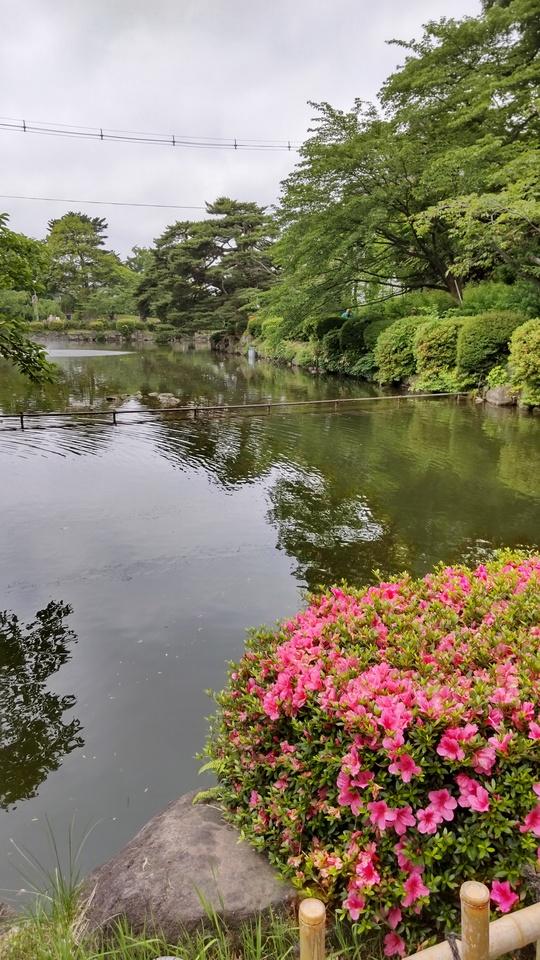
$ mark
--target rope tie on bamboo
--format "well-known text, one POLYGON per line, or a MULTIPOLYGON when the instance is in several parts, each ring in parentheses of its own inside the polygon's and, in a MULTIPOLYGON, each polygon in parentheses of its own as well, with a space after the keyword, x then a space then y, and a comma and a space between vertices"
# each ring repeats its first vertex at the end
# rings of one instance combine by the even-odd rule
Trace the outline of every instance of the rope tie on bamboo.
POLYGON ((460 942, 458 936, 453 932, 447 933, 445 938, 449 945, 452 956, 452 960, 461 960, 461 955, 459 949, 458 951, 457 943, 460 942))

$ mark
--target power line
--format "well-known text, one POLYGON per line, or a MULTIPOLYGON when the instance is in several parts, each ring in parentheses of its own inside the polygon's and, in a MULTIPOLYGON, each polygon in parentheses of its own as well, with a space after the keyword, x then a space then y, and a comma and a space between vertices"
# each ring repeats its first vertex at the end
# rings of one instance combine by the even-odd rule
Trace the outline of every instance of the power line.
POLYGON ((69 204, 82 204, 103 205, 167 209, 190 210, 207 210, 206 206, 202 205, 187 205, 160 203, 154 203, 123 201, 95 200, 73 199, 65 198, 43 197, 16 195, 0 195, 0 199, 38 201, 55 202, 69 204))
POLYGON ((196 137, 172 134, 158 134, 136 131, 100 128, 40 121, 28 121, 17 118, 0 117, 0 131, 26 133, 48 136, 87 140, 98 140, 106 142, 143 143, 147 144, 200 149, 261 151, 266 152, 297 152, 300 144, 296 141, 247 138, 196 137))

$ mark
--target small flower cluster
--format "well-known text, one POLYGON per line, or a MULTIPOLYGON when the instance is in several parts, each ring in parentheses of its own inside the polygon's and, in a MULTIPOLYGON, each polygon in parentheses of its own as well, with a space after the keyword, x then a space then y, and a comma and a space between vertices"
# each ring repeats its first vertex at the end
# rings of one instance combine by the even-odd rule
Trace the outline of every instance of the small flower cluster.
POLYGON ((520 882, 524 864, 537 862, 540 830, 540 556, 506 552, 475 569, 442 566, 418 582, 407 576, 360 590, 334 588, 318 598, 277 632, 253 632, 241 662, 232 669, 228 689, 217 697, 219 709, 207 747, 230 818, 285 873, 305 889, 325 898, 366 931, 383 930, 385 955, 400 955, 456 926, 459 885, 472 877, 490 884, 493 908, 506 913, 527 895, 520 882))

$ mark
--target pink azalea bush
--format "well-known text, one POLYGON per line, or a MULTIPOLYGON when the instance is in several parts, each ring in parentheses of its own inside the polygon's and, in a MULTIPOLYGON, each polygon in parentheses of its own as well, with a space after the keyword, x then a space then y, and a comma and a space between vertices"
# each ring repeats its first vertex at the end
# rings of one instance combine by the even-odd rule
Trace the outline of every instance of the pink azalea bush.
POLYGON ((312 600, 307 608, 276 632, 262 630, 252 634, 241 662, 231 669, 228 689, 217 697, 219 709, 207 747, 231 821, 299 886, 324 898, 360 926, 359 932, 382 931, 385 955, 402 955, 456 927, 459 885, 467 878, 489 883, 494 911, 508 912, 527 896, 522 880, 523 866, 537 861, 540 832, 540 556, 503 552, 494 561, 475 567, 442 567, 419 581, 406 576, 362 590, 336 588, 312 600))

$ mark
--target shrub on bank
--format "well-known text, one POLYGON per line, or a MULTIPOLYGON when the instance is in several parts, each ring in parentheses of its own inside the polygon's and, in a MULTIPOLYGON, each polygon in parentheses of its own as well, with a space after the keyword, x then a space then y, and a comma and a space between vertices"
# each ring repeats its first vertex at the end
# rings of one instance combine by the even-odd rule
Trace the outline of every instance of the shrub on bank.
POLYGON ((532 319, 518 327, 511 336, 509 363, 514 384, 520 388, 522 403, 533 405, 540 405, 540 319, 532 319))
POLYGON ((525 319, 521 313, 491 311, 464 319, 457 341, 457 362, 458 374, 466 384, 477 384, 483 382, 490 368, 506 360, 509 352, 509 341, 515 329, 523 323, 525 319))
POLYGON ((413 346, 416 330, 421 323, 426 321, 426 317, 414 315, 397 320, 379 334, 374 347, 374 357, 377 370, 377 378, 380 383, 388 383, 405 381, 415 373, 416 365, 413 346))
POLYGON ((453 390, 457 389, 456 366, 457 344, 458 335, 463 319, 456 317, 451 318, 431 319, 420 325, 415 332, 413 342, 413 349, 416 365, 415 389, 420 390, 453 390))
POLYGON ((228 689, 217 697, 219 711, 206 749, 232 822, 286 874, 306 890, 318 893, 357 923, 360 934, 386 929, 385 954, 403 954, 455 927, 460 882, 473 877, 490 885, 494 909, 506 912, 528 895, 522 880, 524 864, 536 863, 540 826, 540 556, 506 552, 474 569, 443 566, 417 582, 408 576, 360 590, 336 588, 312 600, 307 608, 276 631, 262 629, 252 634, 241 662, 230 670, 228 689))

